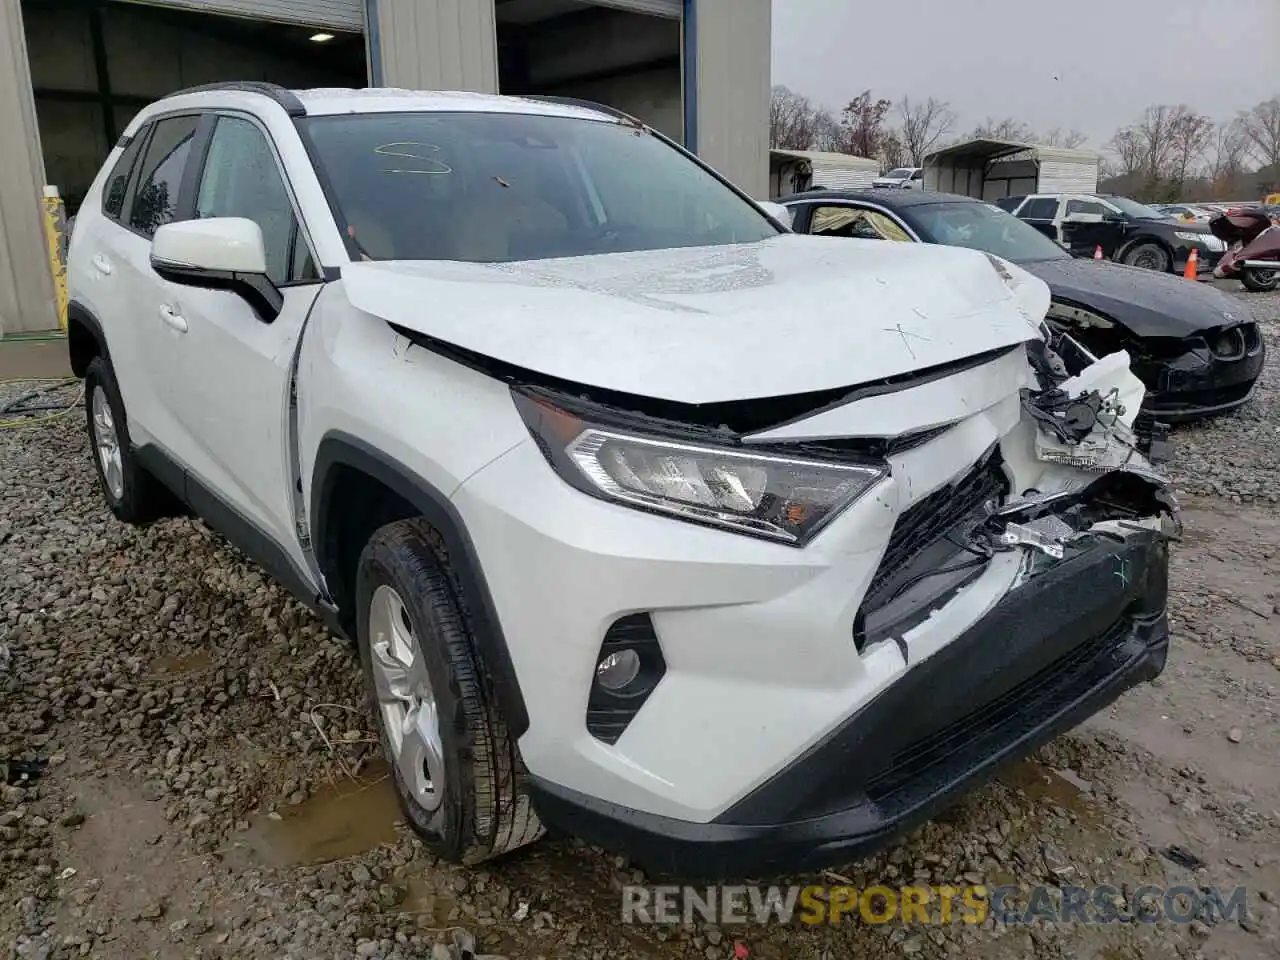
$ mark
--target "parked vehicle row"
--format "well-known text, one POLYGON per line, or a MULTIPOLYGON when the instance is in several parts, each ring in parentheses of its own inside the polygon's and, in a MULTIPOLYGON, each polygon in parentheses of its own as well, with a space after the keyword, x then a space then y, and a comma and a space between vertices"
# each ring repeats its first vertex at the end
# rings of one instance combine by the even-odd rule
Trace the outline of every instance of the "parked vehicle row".
MULTIPOLYGON (((1035 228, 995 205, 949 194, 864 191, 801 194, 781 201, 792 213, 792 226, 799 232, 819 235, 954 245, 978 249, 1017 265, 1047 283, 1052 299, 1047 320, 1099 356, 1127 350, 1133 371, 1146 386, 1144 410, 1164 422, 1188 420, 1234 409, 1249 401, 1265 361, 1265 345, 1257 325, 1241 308, 1237 300, 1208 284, 1190 283, 1166 274, 1084 258, 1076 258, 1035 228)), ((1072 200, 1057 200, 1060 209, 1072 200)))
POLYGON ((1177 222, 1152 208, 1127 198, 1110 195, 1059 195, 1055 194, 1007 198, 997 201, 998 206, 1025 221, 1078 256, 1093 256, 1098 249, 1107 260, 1155 271, 1182 274, 1194 249, 1197 257, 1197 273, 1210 273, 1226 250, 1226 244, 1204 225, 1177 222))
POLYGON ((231 540, 358 647, 376 725, 408 823, 443 857, 471 864, 524 846, 552 825, 627 855, 653 873, 765 876, 857 857, 924 819, 1006 760, 1031 749, 1162 671, 1168 654, 1168 540, 1178 532, 1178 507, 1158 469, 1159 447, 1137 418, 1146 391, 1123 351, 1095 357, 1059 319, 1049 285, 1007 258, 950 246, 839 241, 794 233, 672 141, 604 107, 557 100, 363 90, 293 91, 247 82, 183 92, 141 109, 97 176, 80 212, 68 259, 70 362, 85 382, 87 428, 106 504, 125 523, 193 512, 231 540))

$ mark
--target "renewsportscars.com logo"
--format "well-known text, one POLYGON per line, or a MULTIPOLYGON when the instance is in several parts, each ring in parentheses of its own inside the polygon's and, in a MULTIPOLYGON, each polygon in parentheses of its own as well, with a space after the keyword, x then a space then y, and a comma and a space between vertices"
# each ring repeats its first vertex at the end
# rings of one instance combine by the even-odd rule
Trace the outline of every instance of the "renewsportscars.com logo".
POLYGON ((982 924, 990 918, 999 924, 1009 925, 1035 922, 1101 924, 1247 920, 1247 891, 1243 886, 1224 891, 1215 887, 1138 887, 1126 895, 1117 887, 982 885, 948 886, 789 886, 716 886, 701 888, 674 886, 627 886, 622 889, 622 921, 635 924, 691 924, 698 920, 719 925, 789 923, 817 925, 859 921, 878 925, 898 920, 905 924, 982 924))

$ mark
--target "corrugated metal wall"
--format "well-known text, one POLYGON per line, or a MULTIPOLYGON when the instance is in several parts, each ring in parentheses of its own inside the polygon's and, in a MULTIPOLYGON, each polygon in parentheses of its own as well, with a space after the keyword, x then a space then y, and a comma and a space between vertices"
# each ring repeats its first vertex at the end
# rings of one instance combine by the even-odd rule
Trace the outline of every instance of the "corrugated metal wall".
POLYGON ((812 163, 814 185, 820 185, 833 190, 850 190, 870 187, 880 172, 878 163, 857 164, 815 159, 812 163))
POLYGON ((1040 172, 1037 190, 1042 193, 1078 193, 1089 194, 1097 191, 1098 179, 1098 164, 1096 160, 1092 162, 1083 161, 1043 159, 1040 164, 1040 172))
POLYGON ((350 31, 363 30, 364 14, 364 0, 125 0, 131 2, 191 10, 207 13, 236 15, 283 23, 296 23, 308 26, 325 27, 350 31))
POLYGON ((39 198, 44 174, 31 87, 31 81, 19 0, 0 0, 0 129, 6 133, 0 141, 0 261, 0 335, 54 329, 58 325, 39 198))
POLYGON ((413 89, 458 90, 495 94, 498 90, 496 26, 493 0, 369 0, 370 41, 382 53, 374 69, 374 85, 413 89))
POLYGON ((692 22, 685 25, 693 31, 696 62, 696 153, 720 172, 759 200, 769 196, 769 125, 771 34, 771 0, 694 0, 692 22))

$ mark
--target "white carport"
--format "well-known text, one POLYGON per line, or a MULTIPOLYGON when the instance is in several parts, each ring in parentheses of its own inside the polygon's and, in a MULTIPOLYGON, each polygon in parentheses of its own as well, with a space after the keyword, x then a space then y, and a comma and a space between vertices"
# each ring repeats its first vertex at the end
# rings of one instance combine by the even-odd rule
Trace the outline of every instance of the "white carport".
POLYGON ((868 188, 880 173, 880 163, 873 159, 835 152, 771 149, 770 154, 770 197, 775 198, 813 188, 822 188, 835 190, 868 188))
POLYGON ((1092 193, 1097 191, 1099 155, 1089 151, 985 138, 977 138, 938 150, 925 158, 924 189, 952 193, 993 201, 1004 197, 1038 193, 1092 193))

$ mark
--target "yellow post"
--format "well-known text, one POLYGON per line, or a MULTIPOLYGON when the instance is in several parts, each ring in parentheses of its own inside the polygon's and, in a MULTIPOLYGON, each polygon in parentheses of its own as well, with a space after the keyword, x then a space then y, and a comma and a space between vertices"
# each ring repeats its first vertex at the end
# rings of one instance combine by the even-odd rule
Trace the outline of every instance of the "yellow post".
POLYGON ((65 332, 67 328, 67 314, 69 297, 66 272, 67 246, 68 241, 65 208, 56 186, 46 186, 43 191, 42 202, 50 268, 53 279, 59 326, 65 332))

